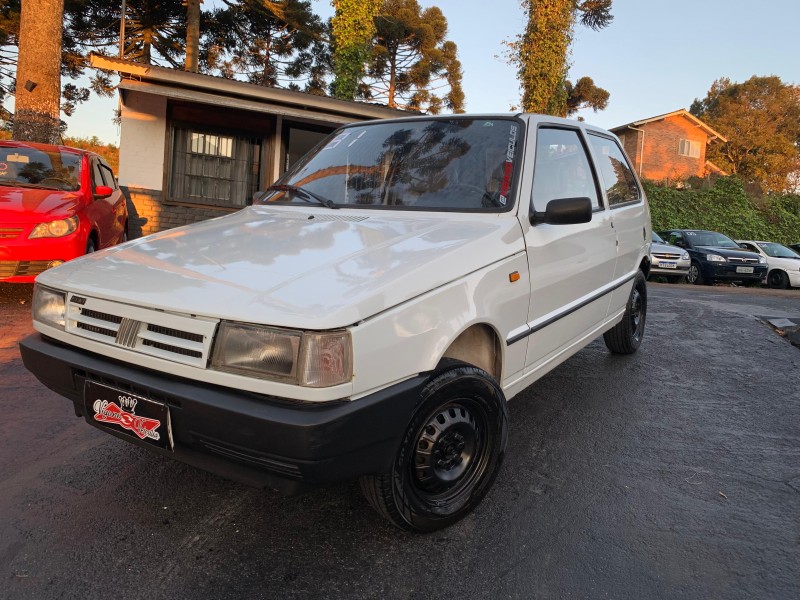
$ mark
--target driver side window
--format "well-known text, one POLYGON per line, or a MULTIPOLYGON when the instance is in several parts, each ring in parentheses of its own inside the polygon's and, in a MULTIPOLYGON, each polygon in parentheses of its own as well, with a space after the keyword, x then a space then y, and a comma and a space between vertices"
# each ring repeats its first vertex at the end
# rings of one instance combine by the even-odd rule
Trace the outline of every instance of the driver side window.
POLYGON ((532 195, 532 203, 535 211, 544 212, 548 202, 555 199, 566 198, 589 197, 593 210, 600 208, 596 186, 585 148, 577 131, 569 129, 543 128, 538 129, 532 195))

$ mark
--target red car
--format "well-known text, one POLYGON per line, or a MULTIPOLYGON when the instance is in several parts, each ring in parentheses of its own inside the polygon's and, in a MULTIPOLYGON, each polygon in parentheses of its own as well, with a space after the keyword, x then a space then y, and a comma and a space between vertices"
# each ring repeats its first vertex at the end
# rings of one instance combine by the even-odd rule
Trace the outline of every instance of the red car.
POLYGON ((40 272, 77 257, 127 240, 128 213, 125 198, 118 186, 111 169, 103 158, 91 152, 67 147, 15 141, 0 141, 0 282, 31 283, 40 272))

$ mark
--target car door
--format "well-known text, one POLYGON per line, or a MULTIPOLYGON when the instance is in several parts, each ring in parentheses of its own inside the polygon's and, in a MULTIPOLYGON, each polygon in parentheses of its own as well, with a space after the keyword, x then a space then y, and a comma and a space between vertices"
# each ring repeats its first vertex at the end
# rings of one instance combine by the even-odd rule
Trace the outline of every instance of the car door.
MULTIPOLYGON (((602 187, 605 201, 610 210, 612 224, 617 236, 617 259, 613 281, 632 280, 639 268, 643 246, 650 243, 649 219, 642 189, 620 146, 614 138, 595 132, 590 131, 587 136, 602 187)), ((619 286, 612 295, 609 310, 610 314, 614 314, 624 309, 631 291, 632 284, 619 286)))
POLYGON ((112 244, 123 240, 123 236, 126 232, 127 210, 125 197, 118 185, 117 181, 110 166, 101 158, 99 160, 100 171, 106 186, 110 187, 113 191, 111 195, 106 200, 111 206, 113 213, 113 219, 112 223, 113 227, 112 236, 110 243, 112 244))
POLYGON ((106 186, 101 169, 99 158, 95 156, 90 156, 91 184, 91 198, 87 212, 98 237, 98 249, 113 245, 118 239, 115 229, 114 220, 114 203, 111 196, 105 198, 98 196, 97 191, 98 186, 106 186))
POLYGON ((526 372, 544 368, 562 353, 578 345, 590 335, 594 336, 606 317, 609 304, 609 284, 613 278, 617 256, 616 237, 609 212, 602 203, 595 172, 587 151, 587 144, 580 129, 563 126, 540 126, 537 132, 531 202, 531 211, 543 212, 549 201, 560 198, 589 197, 593 209, 590 223, 558 225, 540 223, 529 227, 523 226, 528 255, 531 287, 528 322, 528 346, 526 356, 526 372))

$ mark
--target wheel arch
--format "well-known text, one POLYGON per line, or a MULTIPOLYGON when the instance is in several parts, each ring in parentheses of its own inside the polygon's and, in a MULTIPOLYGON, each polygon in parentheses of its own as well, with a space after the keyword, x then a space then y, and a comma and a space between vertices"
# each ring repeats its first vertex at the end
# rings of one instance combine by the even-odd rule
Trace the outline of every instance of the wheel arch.
POLYGON ((494 328, 485 323, 475 323, 463 330, 450 344, 445 350, 440 358, 439 363, 448 358, 462 361, 482 369, 494 377, 496 381, 500 381, 502 374, 502 347, 499 334, 494 328))

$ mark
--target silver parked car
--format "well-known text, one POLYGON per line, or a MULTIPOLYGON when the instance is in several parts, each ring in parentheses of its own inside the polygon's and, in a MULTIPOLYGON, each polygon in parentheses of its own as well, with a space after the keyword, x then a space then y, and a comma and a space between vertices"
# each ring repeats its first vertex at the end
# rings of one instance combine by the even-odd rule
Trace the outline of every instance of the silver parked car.
POLYGON ((649 274, 650 280, 655 276, 663 276, 671 283, 680 283, 684 281, 688 272, 691 262, 689 254, 687 251, 681 248, 667 243, 654 231, 652 233, 652 242, 650 254, 651 260, 651 268, 649 274))

